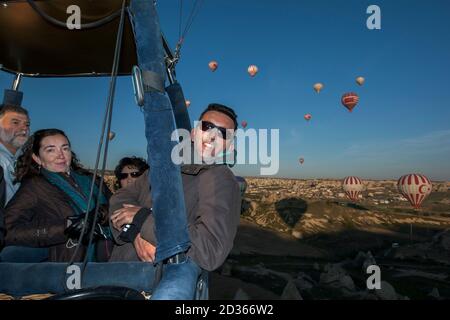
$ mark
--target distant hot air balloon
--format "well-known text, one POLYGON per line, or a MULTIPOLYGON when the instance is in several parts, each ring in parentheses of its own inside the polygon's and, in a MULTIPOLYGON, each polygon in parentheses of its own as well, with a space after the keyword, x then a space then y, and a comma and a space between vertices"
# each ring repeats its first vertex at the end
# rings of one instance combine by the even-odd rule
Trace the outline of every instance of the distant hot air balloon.
POLYGON ((344 94, 341 99, 342 104, 351 112, 352 110, 357 104, 359 100, 359 96, 355 93, 351 92, 344 94))
POLYGON ((305 120, 308 121, 312 118, 312 115, 308 113, 309 114, 305 114, 304 117, 305 120))
POLYGON ((108 137, 110 141, 114 139, 116 134, 114 133, 116 132, 110 131, 108 135, 108 137))
POLYGON ((365 78, 363 77, 357 77, 356 80, 357 84, 361 86, 364 84, 365 80, 365 78))
POLYGON ((187 107, 189 107, 191 103, 190 100, 185 100, 186 106, 187 107))
POLYGON ((346 193, 349 198, 353 201, 357 201, 359 195, 363 190, 364 192, 364 186, 361 179, 355 176, 349 176, 343 179, 343 189, 346 193))
POLYGON ((247 68, 249 69, 247 70, 251 77, 254 77, 258 72, 258 67, 255 65, 251 65, 247 68))
POLYGON ((397 185, 400 193, 402 193, 409 201, 414 208, 418 209, 425 198, 431 193, 432 189, 432 184, 429 179, 425 176, 421 174, 416 174, 414 173, 405 175, 399 178, 397 185))
POLYGON ((314 85, 314 89, 317 93, 321 93, 320 92, 322 89, 323 88, 323 84, 321 83, 317 83, 314 85))
POLYGON ((299 158, 300 165, 301 164, 305 163, 304 162, 304 158, 299 158))
POLYGON ((213 72, 216 71, 217 67, 218 69, 218 62, 213 60, 214 61, 210 61, 208 65, 210 70, 213 72))
POLYGON ((241 126, 245 129, 247 125, 247 120, 246 122, 245 120, 241 122, 241 126))

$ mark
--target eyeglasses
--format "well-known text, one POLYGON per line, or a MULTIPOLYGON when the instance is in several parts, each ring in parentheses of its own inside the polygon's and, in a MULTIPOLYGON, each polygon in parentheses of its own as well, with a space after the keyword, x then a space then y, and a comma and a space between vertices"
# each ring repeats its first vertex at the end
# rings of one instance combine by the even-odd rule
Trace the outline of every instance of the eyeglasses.
POLYGON ((208 121, 202 120, 201 123, 201 130, 205 132, 206 131, 213 129, 218 129, 216 130, 220 131, 222 139, 228 139, 232 138, 233 134, 228 134, 227 136, 227 130, 231 132, 232 129, 228 129, 218 126, 213 123, 208 121))
POLYGON ((144 172, 136 171, 135 172, 127 173, 122 173, 118 174, 118 179, 121 180, 128 178, 130 175, 132 178, 136 178, 140 176, 144 172))

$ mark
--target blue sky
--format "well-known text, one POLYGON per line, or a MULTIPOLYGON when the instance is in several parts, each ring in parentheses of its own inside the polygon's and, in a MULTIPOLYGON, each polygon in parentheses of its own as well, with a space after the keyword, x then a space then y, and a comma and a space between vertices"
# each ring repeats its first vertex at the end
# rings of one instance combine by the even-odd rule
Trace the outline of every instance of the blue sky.
MULTIPOLYGON (((340 178, 350 174, 365 178, 396 178, 410 172, 420 172, 435 180, 450 180, 450 43, 447 38, 450 31, 450 2, 446 0, 414 1, 403 0, 387 1, 339 0, 316 1, 234 0, 206 0, 186 39, 177 71, 178 79, 183 86, 185 95, 192 103, 189 109, 191 120, 196 119, 209 102, 218 102, 232 106, 239 115, 239 121, 246 120, 249 128, 280 129, 280 177, 309 178, 340 178), (368 30, 366 8, 374 3, 381 8, 382 30, 368 30), (350 114, 340 103, 341 94, 354 90, 361 97, 358 105, 350 114), (261 69, 256 77, 250 78, 246 72, 249 64, 255 64, 261 69), (210 72, 207 65, 210 60, 217 60, 220 65, 215 73, 210 72), (312 87, 317 82, 325 83, 321 94, 316 94, 312 87), (355 78, 360 75, 367 79, 363 87, 356 86, 355 78), (311 113, 313 118, 308 124, 303 119, 304 113, 311 113), (298 157, 305 157, 304 165, 298 165, 298 157)), ((33 131, 44 127, 59 127, 67 132, 76 151, 84 164, 93 165, 107 95, 108 79, 24 79, 21 88, 25 95, 23 103, 31 113, 33 131)), ((112 126, 117 135, 110 146, 109 167, 113 168, 120 158, 127 155, 146 156, 143 115, 134 103, 130 78, 119 78, 112 126)), ((179 22, 179 0, 165 0, 158 3, 162 29, 172 46, 177 42, 179 22)), ((258 166, 238 166, 234 170, 238 175, 259 175, 258 166)), ((11 87, 12 75, 0 72, 0 88, 11 87)), ((193 2, 183 0, 185 22, 193 2)))

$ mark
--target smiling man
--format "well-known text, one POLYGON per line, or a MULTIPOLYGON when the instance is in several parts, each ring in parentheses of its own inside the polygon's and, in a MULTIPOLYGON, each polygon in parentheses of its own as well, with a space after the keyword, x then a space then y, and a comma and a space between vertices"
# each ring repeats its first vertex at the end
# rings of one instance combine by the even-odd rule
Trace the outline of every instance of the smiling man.
MULTIPOLYGON (((151 299, 193 299, 197 280, 202 270, 212 271, 221 266, 232 249, 239 222, 241 198, 238 184, 231 170, 223 163, 209 163, 205 161, 201 163, 181 165, 181 172, 189 234, 192 246, 186 251, 164 261, 164 270, 174 269, 174 264, 183 265, 178 273, 162 279, 151 299)), ((130 186, 118 190, 110 199, 110 223, 117 243, 112 252, 111 261, 154 261, 157 243, 154 218, 152 211, 152 199, 149 187, 148 170, 130 186)), ((237 126, 236 115, 232 109, 219 104, 210 104, 200 117, 199 124, 192 130, 191 135, 194 152, 203 160, 217 158, 231 150, 234 133, 237 126)), ((172 223, 178 223, 168 216, 164 224, 157 227, 166 228, 172 223)))
POLYGON ((233 152, 234 148, 233 140, 235 131, 237 128, 237 117, 234 111, 230 108, 220 104, 210 104, 202 113, 197 126, 191 131, 191 137, 197 155, 201 155, 203 162, 210 163, 215 162, 215 160, 221 160, 220 158, 225 154, 233 152))
POLYGON ((19 183, 14 183, 14 168, 16 160, 20 154, 19 150, 28 139, 30 131, 29 132, 30 122, 28 112, 27 110, 19 106, 7 105, 0 105, 0 165, 3 167, 6 191, 6 205, 19 188, 19 183))

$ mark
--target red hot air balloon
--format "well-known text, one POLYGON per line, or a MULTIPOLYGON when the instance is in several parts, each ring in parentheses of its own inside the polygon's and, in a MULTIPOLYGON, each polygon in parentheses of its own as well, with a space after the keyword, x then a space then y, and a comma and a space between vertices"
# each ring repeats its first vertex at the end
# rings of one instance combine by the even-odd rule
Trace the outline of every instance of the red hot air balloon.
POLYGON ((416 209, 418 209, 425 198, 431 193, 432 189, 432 184, 429 179, 425 176, 421 174, 414 173, 405 175, 399 178, 397 185, 400 193, 408 199, 412 206, 416 209))
POLYGON ((216 71, 217 67, 218 69, 218 62, 213 60, 214 61, 210 61, 208 65, 209 69, 213 72, 216 71))
POLYGON ((309 114, 305 114, 304 117, 305 120, 308 121, 312 118, 312 115, 308 113, 309 114))
POLYGON ((300 158, 299 160, 300 164, 303 164, 304 162, 304 158, 300 158))
POLYGON ((349 176, 343 179, 343 189, 346 193, 349 198, 353 201, 357 201, 358 199, 359 194, 363 191, 364 191, 364 186, 361 179, 357 177, 353 176, 349 176))
POLYGON ((247 68, 249 69, 247 70, 250 76, 253 77, 257 74, 259 69, 258 68, 256 65, 251 65, 247 68))
POLYGON ((355 93, 351 92, 350 93, 346 93, 342 96, 341 101, 344 106, 351 112, 352 112, 352 110, 357 104, 359 100, 359 96, 355 93))
POLYGON ((247 127, 247 123, 245 120, 241 122, 241 126, 245 129, 247 127))

